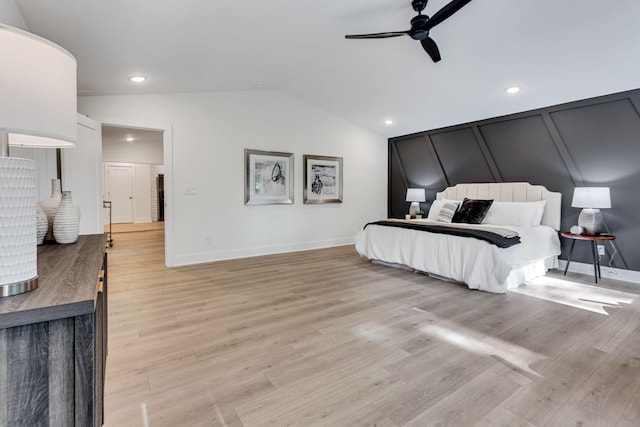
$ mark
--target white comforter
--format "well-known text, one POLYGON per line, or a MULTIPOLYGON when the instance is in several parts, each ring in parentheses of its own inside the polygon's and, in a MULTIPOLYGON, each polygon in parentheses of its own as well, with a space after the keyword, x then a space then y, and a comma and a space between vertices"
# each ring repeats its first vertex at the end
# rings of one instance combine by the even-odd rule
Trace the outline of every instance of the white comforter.
MULTIPOLYGON (((525 227, 501 227, 516 231, 520 235, 521 243, 506 249, 499 248, 482 240, 385 226, 369 225, 357 238, 356 249, 362 256, 387 263, 404 265, 420 271, 426 272, 465 283, 471 289, 477 289, 497 293, 503 293, 507 290, 546 273, 548 269, 557 267, 557 257, 560 253, 560 242, 556 231, 548 226, 525 227)), ((438 223, 428 220, 415 220, 431 223, 438 223)))

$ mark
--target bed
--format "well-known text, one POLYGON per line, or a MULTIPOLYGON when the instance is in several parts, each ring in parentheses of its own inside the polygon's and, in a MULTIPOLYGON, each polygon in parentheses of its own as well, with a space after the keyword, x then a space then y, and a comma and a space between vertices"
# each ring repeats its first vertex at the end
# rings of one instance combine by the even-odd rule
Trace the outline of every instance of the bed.
POLYGON ((503 293, 547 272, 550 268, 557 268, 560 251, 558 232, 560 225, 561 194, 548 191, 545 187, 524 182, 509 183, 493 183, 459 184, 437 194, 427 219, 401 220, 391 220, 368 224, 356 239, 356 250, 371 261, 394 267, 405 268, 448 280, 465 283, 469 288, 495 293, 503 293), (462 203, 466 198, 480 201, 493 200, 481 224, 447 224, 444 206, 451 208, 457 203, 456 213, 461 210, 462 203), (458 226, 472 233, 492 233, 520 240, 509 247, 501 247, 478 238, 447 234, 439 230, 449 227, 458 230, 458 226), (437 231, 424 231, 420 228, 437 231))

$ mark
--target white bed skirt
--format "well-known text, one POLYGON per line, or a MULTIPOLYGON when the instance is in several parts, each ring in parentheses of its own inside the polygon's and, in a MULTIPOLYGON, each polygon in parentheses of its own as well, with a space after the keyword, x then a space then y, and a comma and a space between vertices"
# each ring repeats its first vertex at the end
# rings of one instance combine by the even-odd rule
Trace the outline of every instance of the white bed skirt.
POLYGON ((541 260, 535 261, 525 266, 512 270, 505 282, 503 286, 509 289, 515 288, 522 284, 540 276, 544 276, 548 270, 558 268, 558 256, 553 256, 541 260))
MULTIPOLYGON (((512 270, 505 281, 498 285, 506 290, 515 288, 525 283, 538 277, 543 276, 551 269, 557 269, 559 265, 558 256, 554 256, 533 262, 531 264, 512 270)), ((437 274, 418 270, 403 264, 392 263, 374 259, 370 262, 390 267, 403 269, 415 273, 420 273, 446 281, 465 284, 462 282, 446 277, 437 274)))
POLYGON ((481 240, 398 228, 370 225, 357 237, 356 250, 363 256, 371 260, 381 261, 386 265, 407 266, 411 269, 464 283, 471 289, 477 289, 495 293, 504 293, 508 289, 516 287, 534 278, 545 274, 551 268, 557 268, 560 251, 560 243, 556 232, 552 228, 544 226, 515 228, 521 237, 522 243, 506 249, 502 249, 481 240))

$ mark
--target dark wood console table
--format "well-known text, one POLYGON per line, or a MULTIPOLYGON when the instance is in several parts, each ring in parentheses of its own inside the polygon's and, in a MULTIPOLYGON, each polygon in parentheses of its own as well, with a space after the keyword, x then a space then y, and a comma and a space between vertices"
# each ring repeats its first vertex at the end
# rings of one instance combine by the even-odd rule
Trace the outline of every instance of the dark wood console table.
POLYGON ((103 422, 103 391, 107 344, 107 256, 105 251, 106 239, 104 235, 80 236, 76 244, 44 244, 38 248, 39 287, 34 291, 0 299, 0 426, 100 426, 103 422))

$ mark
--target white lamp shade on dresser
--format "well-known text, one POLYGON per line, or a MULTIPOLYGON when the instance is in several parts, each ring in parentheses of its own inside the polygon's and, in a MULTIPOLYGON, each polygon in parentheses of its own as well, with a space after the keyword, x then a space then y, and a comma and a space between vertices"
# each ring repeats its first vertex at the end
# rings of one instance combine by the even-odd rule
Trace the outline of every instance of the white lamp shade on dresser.
POLYGON ((77 64, 75 58, 63 48, 41 37, 0 23, 0 55, 2 62, 0 69, 0 151, 0 253, 0 296, 9 296, 35 289, 37 284, 36 175, 35 163, 30 160, 9 157, 9 145, 32 147, 62 147, 75 146, 77 135, 77 64))
POLYGON ((9 133, 9 144, 32 147, 51 147, 74 146, 77 136, 77 64, 75 58, 63 48, 41 37, 0 23, 0 56, 3 60, 0 71, 0 132, 9 133))

